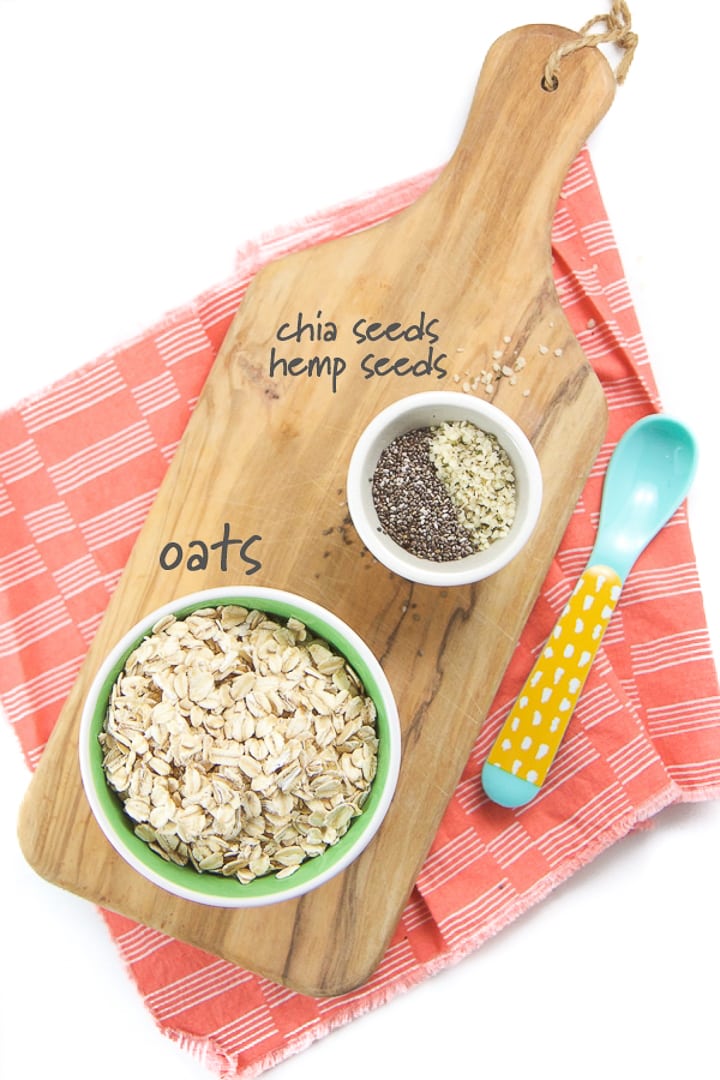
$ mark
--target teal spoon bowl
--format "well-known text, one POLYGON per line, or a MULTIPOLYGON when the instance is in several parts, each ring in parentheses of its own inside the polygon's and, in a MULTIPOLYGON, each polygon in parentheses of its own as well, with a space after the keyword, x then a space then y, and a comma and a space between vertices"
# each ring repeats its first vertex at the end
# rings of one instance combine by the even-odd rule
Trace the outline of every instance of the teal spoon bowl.
POLYGON ((634 424, 621 439, 610 461, 605 479, 599 526, 590 562, 612 566, 623 580, 643 550, 673 515, 686 496, 694 478, 697 466, 697 447, 694 437, 684 424, 664 414, 647 416, 634 424))

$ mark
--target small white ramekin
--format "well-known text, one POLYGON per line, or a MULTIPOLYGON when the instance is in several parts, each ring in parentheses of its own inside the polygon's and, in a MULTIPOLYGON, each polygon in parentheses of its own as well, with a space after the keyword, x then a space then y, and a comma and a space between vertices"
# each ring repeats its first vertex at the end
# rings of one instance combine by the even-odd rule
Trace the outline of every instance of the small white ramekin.
POLYGON ((393 572, 413 582, 440 587, 462 585, 482 580, 507 565, 522 549, 532 533, 540 512, 543 488, 540 465, 530 441, 516 422, 495 405, 461 392, 431 391, 409 396, 392 404, 375 416, 359 437, 352 455, 347 476, 347 501, 352 521, 361 540, 375 558, 393 572), (372 479, 381 453, 395 438, 408 431, 465 419, 486 433, 494 435, 507 453, 515 472, 517 508, 514 521, 507 535, 495 541, 485 550, 460 559, 442 562, 419 557, 406 551, 382 529, 372 496, 372 479))

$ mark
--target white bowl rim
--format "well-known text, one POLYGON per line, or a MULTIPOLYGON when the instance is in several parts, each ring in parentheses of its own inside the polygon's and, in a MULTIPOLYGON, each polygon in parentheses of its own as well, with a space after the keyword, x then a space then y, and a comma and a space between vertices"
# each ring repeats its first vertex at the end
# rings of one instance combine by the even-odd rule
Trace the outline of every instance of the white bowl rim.
POLYGON ((356 442, 348 468, 346 490, 349 511, 355 528, 365 546, 381 563, 400 576, 417 583, 438 586, 456 586, 480 581, 506 566, 522 549, 536 526, 542 505, 543 491, 542 473, 534 448, 523 430, 515 420, 497 406, 462 392, 447 390, 422 392, 399 399, 377 413, 365 428, 356 442), (485 551, 459 560, 437 563, 411 555, 369 522, 363 503, 362 490, 368 479, 367 458, 373 445, 384 430, 419 410, 431 408, 443 409, 449 407, 464 413, 469 420, 483 418, 506 436, 505 442, 511 444, 515 467, 522 466, 526 473, 526 493, 525 512, 510 534, 485 551))
POLYGON ((343 620, 325 607, 298 594, 279 588, 231 584, 200 590, 174 598, 142 616, 115 644, 106 655, 92 681, 84 700, 80 721, 78 754, 82 785, 93 815, 105 837, 117 853, 144 878, 172 895, 211 907, 244 908, 267 906, 298 897, 316 889, 348 867, 370 843, 385 818, 396 789, 401 759, 401 733, 398 710, 393 691, 381 665, 365 641, 343 620), (316 617, 335 629, 360 654, 371 673, 382 696, 390 737, 387 778, 371 822, 342 858, 307 882, 294 885, 290 877, 282 893, 250 898, 240 892, 236 898, 214 897, 169 881, 160 873, 154 871, 132 853, 117 835, 97 795, 91 766, 90 739, 96 700, 103 685, 122 655, 162 617, 199 603, 240 602, 246 600, 274 599, 291 605, 316 617))

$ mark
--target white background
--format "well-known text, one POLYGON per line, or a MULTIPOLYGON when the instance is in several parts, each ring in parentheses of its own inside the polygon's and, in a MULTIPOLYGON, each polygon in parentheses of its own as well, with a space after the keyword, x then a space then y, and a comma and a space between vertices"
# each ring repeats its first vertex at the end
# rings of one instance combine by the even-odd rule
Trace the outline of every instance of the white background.
MULTIPOLYGON (((327 0, 255 2, 51 2, 0 0, 0 408, 6 408, 124 340, 231 273, 236 250, 265 230, 444 163, 457 142, 486 50, 500 33, 526 22, 556 22, 578 30, 588 17, 608 10, 607 0, 538 0, 332 3, 327 0)), ((650 830, 625 839, 469 959, 275 1068, 278 1079, 440 1074, 550 1078, 707 1076, 717 1069, 718 970, 720 966, 720 807, 713 803, 668 809, 650 830)), ((684 419, 698 436, 703 460, 690 500, 691 522, 716 658, 720 652, 720 586, 716 555, 718 425, 716 136, 718 108, 716 45, 720 25, 716 5, 629 0, 641 44, 628 80, 589 145, 666 409, 684 419)), ((93 907, 37 878, 18 853, 14 823, 29 777, 8 724, 0 722, 3 940, 0 982, 0 1073, 7 1078, 72 1074, 76 1080, 172 1075, 173 1080, 208 1080, 208 1070, 157 1032, 93 907)))

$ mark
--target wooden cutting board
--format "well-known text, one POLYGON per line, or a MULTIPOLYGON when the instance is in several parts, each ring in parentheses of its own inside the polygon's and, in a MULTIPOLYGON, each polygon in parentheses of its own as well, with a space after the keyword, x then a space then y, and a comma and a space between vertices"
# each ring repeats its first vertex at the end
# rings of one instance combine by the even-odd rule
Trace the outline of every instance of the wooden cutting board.
POLYGON ((558 27, 528 26, 506 34, 489 50, 460 145, 436 183, 416 203, 383 225, 279 260, 257 274, 228 333, 188 427, 23 802, 18 831, 25 856, 38 873, 59 886, 306 994, 337 995, 363 984, 380 963, 605 434, 605 397, 560 308, 552 279, 550 229, 562 181, 572 160, 613 99, 615 83, 610 67, 597 48, 584 48, 563 60, 558 88, 552 94, 540 87, 544 64, 556 45, 578 35, 558 27), (84 694, 106 650, 143 614, 178 595, 231 582, 287 588, 330 608, 362 634, 383 664, 399 704, 405 752, 394 803, 377 837, 353 866, 306 898, 253 910, 221 910, 174 899, 140 877, 112 851, 92 818, 81 787, 77 758, 77 730, 84 694), (541 520, 526 551, 507 568, 481 584, 448 590, 413 585, 388 572, 365 552, 348 518, 344 489, 350 454, 361 429, 379 410, 403 395, 427 389, 456 390, 491 368, 501 353, 500 364, 527 359, 515 385, 501 377, 491 399, 519 422, 538 452, 545 484, 541 520), (188 557, 203 552, 207 544, 207 566, 189 570, 188 557), (225 539, 255 539, 243 547, 209 547, 225 539))

